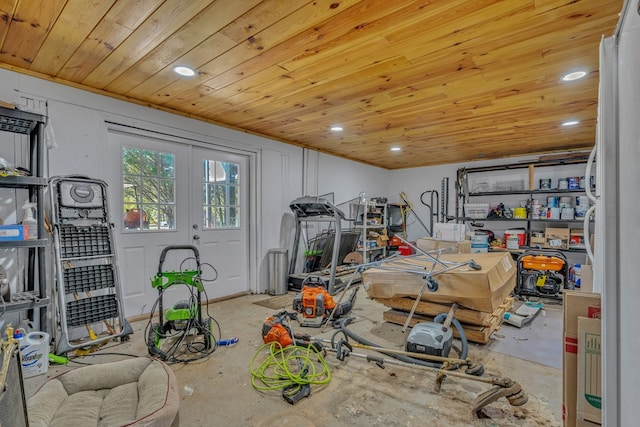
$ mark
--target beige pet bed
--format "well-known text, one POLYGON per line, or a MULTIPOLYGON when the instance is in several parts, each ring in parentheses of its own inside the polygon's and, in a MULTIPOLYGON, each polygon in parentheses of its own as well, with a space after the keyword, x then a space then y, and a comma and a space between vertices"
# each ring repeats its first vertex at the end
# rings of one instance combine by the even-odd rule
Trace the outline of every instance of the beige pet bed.
POLYGON ((141 357, 79 368, 64 373, 47 381, 27 402, 29 425, 33 427, 55 426, 66 427, 113 427, 117 426, 156 427, 176 427, 178 423, 179 395, 175 375, 164 362, 145 357, 141 357))

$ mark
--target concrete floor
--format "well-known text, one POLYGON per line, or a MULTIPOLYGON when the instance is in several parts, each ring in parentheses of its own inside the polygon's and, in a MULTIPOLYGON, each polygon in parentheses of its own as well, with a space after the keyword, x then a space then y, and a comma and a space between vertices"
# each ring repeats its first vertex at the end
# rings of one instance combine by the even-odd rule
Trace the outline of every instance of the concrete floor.
MULTIPOLYGON (((331 352, 325 357, 332 374, 331 383, 320 389, 313 387, 311 396, 294 405, 286 403, 278 392, 264 393, 253 389, 249 367, 251 360, 263 343, 261 333, 264 320, 277 311, 253 303, 269 298, 269 295, 248 295, 209 304, 209 313, 220 323, 223 338, 237 336, 241 339, 234 347, 220 347, 208 358, 202 361, 172 366, 179 382, 181 399, 180 422, 181 426, 314 426, 415 426, 429 424, 443 426, 561 426, 562 375, 557 366, 557 355, 550 356, 547 346, 550 339, 561 352, 561 339, 555 343, 562 330, 561 307, 555 308, 559 313, 536 319, 531 327, 547 328, 555 334, 543 334, 537 338, 519 339, 528 332, 504 325, 495 335, 495 341, 485 345, 471 344, 468 357, 484 365, 486 376, 508 377, 520 383, 529 396, 528 404, 512 408, 504 397, 486 407, 479 418, 472 414, 472 404, 477 395, 491 387, 484 383, 451 377, 446 379, 439 393, 434 392, 434 373, 422 368, 388 364, 385 369, 354 356, 340 362, 331 352), (512 354, 526 355, 526 359, 512 354)), ((400 326, 382 322, 382 313, 388 308, 368 298, 360 291, 351 315, 356 318, 350 329, 368 339, 388 348, 402 349, 405 337, 400 326)), ((101 363, 126 357, 115 353, 145 356, 147 352, 144 342, 145 320, 132 323, 135 331, 129 342, 111 343, 93 355, 77 359, 84 363, 101 363)), ((48 378, 79 365, 72 363, 66 366, 51 366, 47 374, 25 380, 27 398, 48 378)), ((294 331, 329 338, 334 331, 329 327, 323 334, 318 328, 301 328, 293 321, 294 331)), ((353 349, 360 354, 368 350, 353 349)))

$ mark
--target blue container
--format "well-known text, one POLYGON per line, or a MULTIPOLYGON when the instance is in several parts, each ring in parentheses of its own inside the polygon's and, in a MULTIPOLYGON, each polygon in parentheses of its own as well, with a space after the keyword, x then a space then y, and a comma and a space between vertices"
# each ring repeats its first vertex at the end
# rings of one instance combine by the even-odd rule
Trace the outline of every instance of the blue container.
POLYGON ((567 178, 568 188, 570 190, 576 190, 580 189, 580 177, 569 177, 567 178))
POLYGON ((27 231, 24 225, 0 225, 0 241, 17 241, 26 240, 27 235, 27 231))
POLYGON ((549 196, 547 199, 547 207, 550 208, 555 207, 559 207, 559 197, 557 196, 549 196))

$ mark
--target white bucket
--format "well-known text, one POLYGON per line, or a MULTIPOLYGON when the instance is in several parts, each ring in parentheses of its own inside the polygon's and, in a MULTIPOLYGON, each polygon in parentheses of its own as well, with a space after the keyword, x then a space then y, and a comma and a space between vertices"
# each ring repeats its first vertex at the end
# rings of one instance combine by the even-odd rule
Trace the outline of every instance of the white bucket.
POLYGON ((570 208, 572 207, 573 197, 569 196, 561 196, 559 200, 559 205, 558 207, 562 209, 563 208, 570 208))
POLYGON ((44 332, 35 331, 27 334, 21 341, 20 346, 20 352, 23 377, 28 378, 47 373, 48 369, 49 339, 49 334, 44 332))
POLYGON ((578 218, 583 218, 585 215, 590 205, 589 200, 587 196, 576 196, 576 201, 575 216, 578 218))
POLYGON ((574 208, 571 208, 567 207, 561 209, 560 219, 565 220, 573 220, 574 218, 575 213, 574 208))

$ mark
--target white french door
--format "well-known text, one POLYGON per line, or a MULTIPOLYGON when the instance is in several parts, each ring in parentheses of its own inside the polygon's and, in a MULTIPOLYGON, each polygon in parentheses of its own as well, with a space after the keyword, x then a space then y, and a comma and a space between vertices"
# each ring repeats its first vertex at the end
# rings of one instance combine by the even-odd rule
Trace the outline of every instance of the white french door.
MULTIPOLYGON (((213 298, 246 292, 249 288, 249 241, 248 236, 249 214, 248 161, 245 156, 193 145, 184 140, 141 130, 131 130, 114 125, 108 130, 109 156, 109 207, 111 219, 115 226, 118 263, 126 317, 150 313, 158 298, 158 291, 151 286, 151 280, 160 267, 159 260, 163 249, 172 245, 194 245, 199 252, 207 296, 213 298), (127 155, 139 153, 141 159, 139 168, 127 165, 127 155), (146 188, 142 195, 134 191, 136 186, 146 188), (129 211, 137 211, 134 220, 140 222, 136 226, 129 211), (159 195, 154 195, 147 188, 158 188, 159 195), (204 168, 213 164, 213 175, 204 168)), ((172 250, 161 267, 163 271, 176 271, 193 268, 192 251, 172 250)), ((164 308, 188 297, 188 288, 176 285, 164 294, 163 300, 164 308)))
MULTIPOLYGON (((190 234, 191 244, 199 249, 201 261, 215 267, 218 278, 207 286, 207 293, 210 298, 242 293, 249 289, 249 248, 248 241, 249 215, 248 160, 245 156, 192 146, 192 159, 191 170, 192 188, 190 234)), ((205 265, 203 269, 203 280, 211 279, 214 272, 205 265)))

